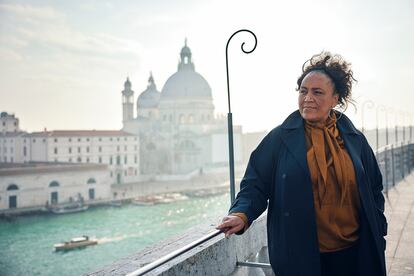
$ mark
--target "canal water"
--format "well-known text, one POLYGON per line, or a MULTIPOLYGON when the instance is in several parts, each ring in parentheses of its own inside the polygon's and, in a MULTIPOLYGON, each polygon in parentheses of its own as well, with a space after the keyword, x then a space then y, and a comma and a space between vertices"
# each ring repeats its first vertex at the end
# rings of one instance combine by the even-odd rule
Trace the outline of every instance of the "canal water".
POLYGON ((121 258, 132 254, 148 246, 183 232, 195 225, 208 222, 217 223, 216 218, 226 212, 229 206, 229 194, 200 197, 191 197, 185 200, 164 204, 149 206, 126 205, 121 207, 97 207, 81 213, 58 215, 39 215, 16 217, 8 221, 0 219, 0 275, 81 275, 87 272, 92 272, 121 258), (98 238, 98 244, 81 249, 77 249, 65 252, 55 252, 53 244, 83 235, 98 238))

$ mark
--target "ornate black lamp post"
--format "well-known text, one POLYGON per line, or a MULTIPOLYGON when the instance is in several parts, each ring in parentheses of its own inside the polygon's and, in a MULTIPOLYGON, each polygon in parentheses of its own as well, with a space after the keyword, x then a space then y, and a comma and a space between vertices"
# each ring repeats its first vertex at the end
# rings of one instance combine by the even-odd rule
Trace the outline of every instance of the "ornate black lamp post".
POLYGON ((241 45, 241 49, 244 53, 248 54, 252 53, 255 49, 257 45, 257 38, 255 34, 251 31, 246 29, 241 29, 232 34, 230 38, 228 39, 226 47, 226 61, 227 81, 228 103, 228 113, 227 117, 228 125, 229 152, 229 157, 230 179, 230 191, 231 203, 233 203, 235 199, 235 190, 234 167, 234 158, 233 135, 233 128, 231 108, 230 101, 230 86, 229 78, 228 55, 228 47, 231 40, 235 35, 241 32, 247 32, 251 34, 254 38, 254 47, 248 51, 244 49, 245 41, 241 45))

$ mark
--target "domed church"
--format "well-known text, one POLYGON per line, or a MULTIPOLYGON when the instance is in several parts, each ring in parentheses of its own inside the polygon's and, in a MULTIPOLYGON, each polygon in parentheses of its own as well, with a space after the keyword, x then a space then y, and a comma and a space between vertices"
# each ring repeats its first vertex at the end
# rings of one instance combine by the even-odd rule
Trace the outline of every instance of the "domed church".
MULTIPOLYGON (((138 135, 140 139, 140 175, 184 175, 201 172, 205 169, 228 166, 228 148, 227 125, 226 116, 215 116, 211 87, 205 78, 195 70, 195 66, 192 60, 192 53, 185 40, 185 44, 181 51, 177 71, 168 78, 160 92, 151 73, 145 90, 139 94, 136 104, 136 117, 134 117, 134 92, 129 78, 125 81, 122 93, 123 117, 123 130, 138 135)), ((242 158, 241 137, 242 133, 241 126, 234 126, 234 140, 235 162, 240 162, 242 158)))

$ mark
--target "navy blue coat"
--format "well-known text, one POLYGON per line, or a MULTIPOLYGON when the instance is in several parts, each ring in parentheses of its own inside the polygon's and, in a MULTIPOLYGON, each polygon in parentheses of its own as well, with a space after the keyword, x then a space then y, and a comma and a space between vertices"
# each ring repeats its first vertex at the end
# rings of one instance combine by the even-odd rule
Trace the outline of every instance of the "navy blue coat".
MULTIPOLYGON (((266 135, 255 150, 251 154, 245 174, 240 184, 240 191, 231 207, 229 212, 241 212, 245 213, 250 224, 268 208, 267 221, 268 245, 270 262, 275 273, 279 276, 307 275, 312 276, 320 276, 320 256, 317 233, 312 187, 307 161, 304 123, 299 111, 295 111, 279 126, 266 135)), ((361 202, 358 256, 359 261, 358 268, 361 275, 386 275, 385 260, 385 239, 387 224, 384 214, 384 198, 382 192, 382 177, 375 156, 366 139, 361 132, 357 130, 349 119, 344 114, 337 122, 338 129, 353 163, 361 202)))

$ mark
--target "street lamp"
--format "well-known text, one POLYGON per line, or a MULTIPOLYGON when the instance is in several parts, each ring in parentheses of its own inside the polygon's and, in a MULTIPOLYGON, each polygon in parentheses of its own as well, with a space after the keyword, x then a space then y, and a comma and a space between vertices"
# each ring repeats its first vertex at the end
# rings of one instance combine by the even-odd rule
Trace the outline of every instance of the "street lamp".
POLYGON ((361 130, 364 135, 365 128, 364 130, 364 116, 365 106, 367 106, 369 108, 373 108, 375 104, 371 100, 367 100, 362 103, 361 112, 361 123, 362 125, 361 130))
POLYGON ((252 49, 247 51, 244 49, 245 41, 241 45, 241 49, 245 54, 249 54, 253 52, 257 45, 257 38, 255 34, 251 31, 246 29, 242 29, 237 31, 231 35, 227 42, 226 49, 226 63, 227 81, 228 103, 228 113, 227 117, 228 125, 228 129, 229 151, 229 157, 230 179, 230 193, 231 203, 233 203, 235 199, 235 190, 234 167, 234 159, 233 136, 233 128, 231 108, 230 101, 230 87, 229 78, 228 55, 228 47, 231 40, 235 35, 241 32, 246 32, 250 34, 254 37, 254 45, 252 49))

